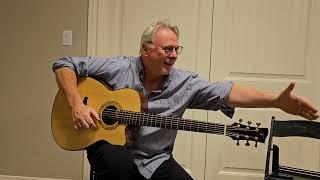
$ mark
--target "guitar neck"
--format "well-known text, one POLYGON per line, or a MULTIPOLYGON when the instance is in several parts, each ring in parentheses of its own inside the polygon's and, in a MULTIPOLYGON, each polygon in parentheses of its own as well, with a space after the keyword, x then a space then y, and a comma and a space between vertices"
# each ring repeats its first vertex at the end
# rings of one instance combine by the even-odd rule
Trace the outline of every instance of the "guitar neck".
POLYGON ((245 140, 247 141, 246 145, 249 145, 248 141, 255 141, 257 147, 257 142, 264 142, 268 132, 267 128, 252 127, 238 123, 234 123, 230 125, 199 121, 181 118, 168 117, 139 112, 128 111, 122 110, 109 109, 102 112, 102 117, 103 121, 112 121, 108 124, 114 124, 116 123, 121 124, 143 126, 156 127, 160 128, 180 130, 212 134, 225 135, 235 140, 237 140, 237 144, 239 144, 239 140, 245 140))
POLYGON ((156 115, 138 112, 124 111, 118 111, 115 115, 117 120, 121 124, 133 125, 146 126, 162 128, 188 131, 206 133, 215 134, 219 134, 224 135, 226 130, 227 126, 222 124, 212 123, 206 122, 187 119, 181 118, 167 117, 156 115))

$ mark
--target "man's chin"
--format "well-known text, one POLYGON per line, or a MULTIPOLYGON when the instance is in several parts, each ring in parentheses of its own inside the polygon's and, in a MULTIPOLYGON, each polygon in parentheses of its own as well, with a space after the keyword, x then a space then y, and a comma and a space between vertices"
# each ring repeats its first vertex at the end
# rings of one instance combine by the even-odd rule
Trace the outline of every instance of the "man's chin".
POLYGON ((169 69, 163 69, 162 71, 162 75, 169 75, 171 68, 169 69))

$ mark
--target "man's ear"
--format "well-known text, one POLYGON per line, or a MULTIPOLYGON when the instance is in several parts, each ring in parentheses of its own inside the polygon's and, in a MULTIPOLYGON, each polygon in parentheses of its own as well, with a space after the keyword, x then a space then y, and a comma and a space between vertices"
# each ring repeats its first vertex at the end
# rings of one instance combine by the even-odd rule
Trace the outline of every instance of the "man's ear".
POLYGON ((148 48, 146 44, 143 44, 141 52, 141 54, 145 55, 143 56, 148 56, 148 48))

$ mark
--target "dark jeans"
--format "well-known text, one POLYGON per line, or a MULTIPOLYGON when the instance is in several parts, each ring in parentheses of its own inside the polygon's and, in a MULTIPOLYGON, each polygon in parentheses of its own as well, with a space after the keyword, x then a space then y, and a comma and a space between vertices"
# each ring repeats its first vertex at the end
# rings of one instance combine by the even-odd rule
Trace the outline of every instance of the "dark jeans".
MULTIPOLYGON (((99 141, 92 145, 87 148, 87 155, 91 168, 94 172, 94 180, 147 180, 139 173, 138 169, 134 163, 132 154, 128 149, 122 146, 114 145, 108 143, 104 141, 99 141)), ((192 178, 172 157, 164 162, 155 172, 152 176, 150 180, 192 180, 192 178)))

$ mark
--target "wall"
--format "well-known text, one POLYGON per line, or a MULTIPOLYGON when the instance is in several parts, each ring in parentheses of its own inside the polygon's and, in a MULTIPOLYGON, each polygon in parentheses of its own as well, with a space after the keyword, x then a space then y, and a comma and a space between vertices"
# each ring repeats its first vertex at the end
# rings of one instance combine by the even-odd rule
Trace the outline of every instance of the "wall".
POLYGON ((4 175, 69 179, 82 179, 82 163, 83 161, 81 152, 70 152, 60 149, 55 143, 52 137, 50 128, 50 117, 52 105, 57 88, 55 82, 54 75, 51 70, 51 65, 57 57, 64 56, 82 56, 86 55, 87 32, 87 18, 88 0, 30 0, 26 1, 20 0, 0 0, 0 20, 1 24, 0 33, 0 56, 1 66, 0 77, 1 81, 0 96, 0 112, 1 116, 0 133, 0 175, 4 175), (61 46, 62 34, 63 30, 73 30, 73 46, 61 46))

